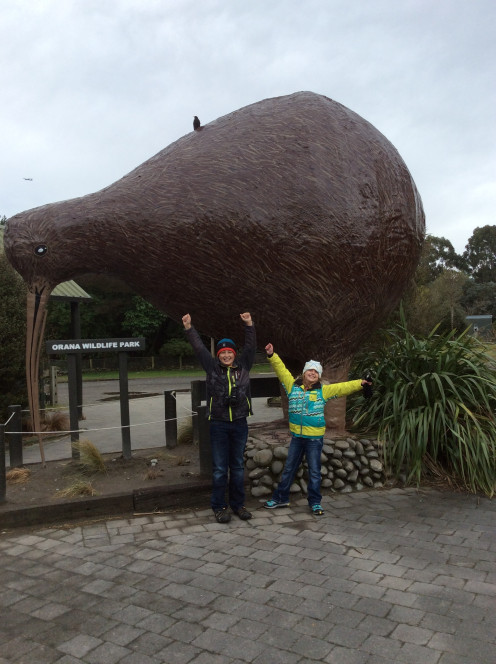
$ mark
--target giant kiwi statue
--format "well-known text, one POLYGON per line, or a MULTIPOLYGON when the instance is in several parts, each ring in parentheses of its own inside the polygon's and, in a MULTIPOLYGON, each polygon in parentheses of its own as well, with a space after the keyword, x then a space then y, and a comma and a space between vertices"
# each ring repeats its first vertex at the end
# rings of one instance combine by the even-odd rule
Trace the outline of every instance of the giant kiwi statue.
MULTIPOLYGON (((423 205, 410 173, 395 147, 367 121, 337 102, 312 92, 300 92, 251 104, 188 133, 110 186, 82 197, 46 205, 14 215, 7 222, 4 241, 7 258, 28 284, 27 381, 33 423, 39 432, 37 379, 47 300, 55 285, 87 273, 112 274, 177 322, 188 311, 196 328, 205 335, 241 337, 243 326, 236 327, 240 312, 250 311, 255 322, 260 349, 270 341, 291 369, 302 366, 308 358, 322 361, 325 380, 345 379, 351 358, 366 338, 382 323, 397 304, 416 267, 425 231, 423 205)), ((345 419, 340 415, 338 425, 326 411, 327 426, 341 429, 345 419)))

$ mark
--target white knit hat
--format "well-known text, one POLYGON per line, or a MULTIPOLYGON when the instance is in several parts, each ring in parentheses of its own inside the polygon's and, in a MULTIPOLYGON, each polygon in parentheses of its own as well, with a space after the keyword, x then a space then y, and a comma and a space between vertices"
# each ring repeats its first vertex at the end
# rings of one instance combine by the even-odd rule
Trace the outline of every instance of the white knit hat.
POLYGON ((307 371, 313 369, 318 373, 320 379, 323 371, 322 366, 318 361, 310 360, 311 361, 307 361, 303 369, 303 374, 307 371))

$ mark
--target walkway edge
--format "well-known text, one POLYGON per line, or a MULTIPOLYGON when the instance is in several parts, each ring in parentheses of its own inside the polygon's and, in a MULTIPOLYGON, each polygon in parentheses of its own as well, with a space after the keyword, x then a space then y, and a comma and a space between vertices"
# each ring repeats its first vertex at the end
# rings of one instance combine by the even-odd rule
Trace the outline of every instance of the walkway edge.
POLYGON ((36 525, 50 525, 95 517, 121 515, 126 516, 132 515, 137 512, 144 512, 153 513, 159 510, 177 507, 189 507, 197 503, 204 504, 208 498, 211 488, 211 480, 200 480, 195 482, 172 485, 164 485, 151 488, 137 489, 129 493, 122 493, 78 499, 69 502, 40 504, 32 507, 16 508, 14 504, 10 510, 7 502, 2 505, 5 511, 0 511, 0 528, 21 528, 36 525))

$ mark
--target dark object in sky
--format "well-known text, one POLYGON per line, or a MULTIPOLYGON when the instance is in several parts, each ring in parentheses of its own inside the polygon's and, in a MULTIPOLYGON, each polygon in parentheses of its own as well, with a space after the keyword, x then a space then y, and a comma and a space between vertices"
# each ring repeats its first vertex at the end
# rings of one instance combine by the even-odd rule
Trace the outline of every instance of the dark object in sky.
POLYGON ((417 265, 426 226, 421 200, 409 171, 395 147, 370 123, 335 101, 308 91, 258 102, 210 122, 201 142, 188 133, 111 185, 95 193, 19 213, 7 221, 4 239, 6 257, 29 285, 27 355, 30 404, 37 404, 38 364, 48 295, 56 285, 86 273, 101 273, 117 277, 177 322, 189 311, 199 332, 219 339, 229 330, 238 342, 233 324, 240 311, 251 311, 261 345, 271 341, 288 366, 302 365, 311 357, 323 363, 325 377, 345 369, 355 352, 396 306, 417 265))
POLYGON ((200 129, 201 124, 199 118, 196 116, 194 116, 193 125, 193 127, 195 131, 200 129))
POLYGON ((32 178, 25 178, 27 177, 23 178, 23 179, 27 181, 31 181, 34 179, 32 178))

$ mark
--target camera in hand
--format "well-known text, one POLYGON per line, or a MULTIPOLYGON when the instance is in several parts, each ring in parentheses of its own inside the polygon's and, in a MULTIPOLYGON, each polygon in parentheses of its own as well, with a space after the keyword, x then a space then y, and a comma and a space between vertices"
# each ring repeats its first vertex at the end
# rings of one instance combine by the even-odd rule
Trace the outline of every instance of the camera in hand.
MULTIPOLYGON (((371 398, 373 392, 372 385, 370 385, 366 383, 362 386, 363 394, 364 398, 371 398)), ((372 375, 371 373, 368 369, 364 374, 362 378, 364 380, 370 382, 372 382, 372 375)))

